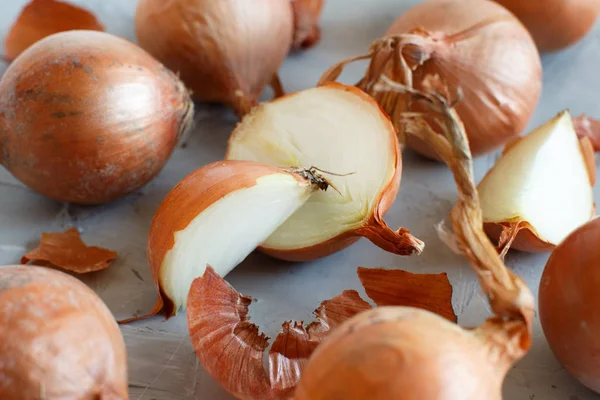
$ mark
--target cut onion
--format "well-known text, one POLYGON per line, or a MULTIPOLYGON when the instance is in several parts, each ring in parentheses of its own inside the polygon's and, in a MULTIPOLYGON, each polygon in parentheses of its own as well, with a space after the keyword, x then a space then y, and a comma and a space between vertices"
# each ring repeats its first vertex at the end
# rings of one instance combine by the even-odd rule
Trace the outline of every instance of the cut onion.
POLYGON ((162 299, 155 310, 159 309, 163 302, 167 317, 175 315, 180 308, 185 308, 190 287, 193 280, 203 275, 207 265, 211 265, 219 276, 225 276, 286 220, 291 215, 303 205, 316 190, 328 188, 326 181, 310 170, 283 169, 247 161, 221 161, 202 167, 186 177, 166 196, 155 215, 150 229, 147 252, 154 279, 162 299))
POLYGON ((46 268, 31 266, 1 266, 0 271, 0 399, 5 400, 44 399, 89 399, 128 400, 127 360, 124 342, 116 322, 108 309, 95 293, 78 280, 61 272, 46 268))
POLYGON ((591 218, 594 213, 594 206, 592 189, 593 178, 588 167, 589 157, 594 155, 582 147, 573 126, 570 114, 565 111, 507 147, 501 157, 478 186, 486 229, 493 238, 500 239, 500 245, 505 248, 512 241, 512 248, 525 251, 549 251, 571 232, 591 218), (501 239, 501 232, 505 233, 501 239))
POLYGON ((598 356, 600 349, 600 320, 597 315, 600 305, 600 224, 600 218, 594 218, 573 232, 554 249, 546 265, 539 285, 539 314, 542 327, 547 340, 556 358, 571 375, 595 392, 600 393, 600 360, 598 356))
POLYGON ((226 158, 231 159, 256 161, 276 166, 316 166, 331 173, 330 180, 339 193, 332 191, 316 193, 259 247, 264 252, 278 258, 297 261, 313 259, 331 254, 351 244, 363 235, 385 250, 403 255, 422 252, 423 243, 403 228, 393 232, 384 222, 383 216, 392 204, 397 194, 401 173, 401 154, 392 124, 373 99, 354 87, 333 83, 316 88, 308 89, 259 106, 238 125, 230 137, 226 158))

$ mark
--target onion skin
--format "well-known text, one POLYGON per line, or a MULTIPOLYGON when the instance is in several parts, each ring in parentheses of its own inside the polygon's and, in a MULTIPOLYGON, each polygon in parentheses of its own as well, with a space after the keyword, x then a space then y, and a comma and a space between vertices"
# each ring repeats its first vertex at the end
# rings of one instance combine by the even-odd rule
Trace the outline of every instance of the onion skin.
POLYGON ((189 127, 194 108, 189 95, 176 76, 134 44, 106 33, 91 31, 69 31, 50 36, 38 42, 28 49, 11 64, 0 82, 0 162, 18 179, 34 190, 55 200, 83 204, 98 204, 113 200, 140 188, 157 175, 169 158, 181 134, 189 127))
POLYGON ((530 32, 541 52, 550 52, 560 50, 573 44, 586 35, 592 29, 600 11, 600 3, 596 0, 532 0, 528 1, 516 0, 494 0, 517 16, 530 32))
MULTIPOLYGON (((533 40, 521 23, 502 7, 488 0, 435 0, 422 3, 400 16, 388 30, 387 35, 405 34, 419 27, 435 34, 453 35, 486 20, 496 18, 504 20, 490 24, 474 34, 475 38, 448 44, 444 39, 431 42, 431 58, 413 72, 414 87, 420 89, 424 76, 438 74, 452 87, 461 87, 464 97, 456 106, 456 110, 464 123, 473 155, 478 156, 497 149, 524 130, 536 107, 541 93, 541 62, 533 40), (512 54, 507 56, 507 50, 512 54)), ((407 145, 425 157, 437 159, 436 155, 429 147, 410 134, 407 138, 407 145)), ((414 51, 409 48, 404 51, 411 53, 408 58, 419 56, 419 51, 414 51)))
POLYGON ((544 333, 555 356, 565 369, 576 379, 595 392, 600 393, 600 359, 596 356, 600 350, 600 322, 597 317, 600 300, 598 289, 600 285, 600 249, 598 245, 600 238, 600 218, 595 218, 573 232, 554 249, 547 263, 542 276, 539 289, 539 316, 544 333))
MULTIPOLYGON (((543 253, 552 251, 555 247, 555 245, 542 239, 537 236, 534 229, 528 224, 524 222, 524 226, 520 229, 510 247, 512 249, 533 253, 543 253)), ((484 222, 484 229, 487 235, 489 236, 493 243, 498 243, 503 230, 509 228, 504 224, 500 224, 489 222, 484 222)))
POLYGON ((233 108, 239 116, 244 115, 256 104, 263 90, 270 81, 287 55, 292 44, 293 26, 293 14, 289 1, 271 0, 170 0, 139 0, 135 19, 137 40, 140 46, 181 76, 186 85, 193 91, 194 97, 201 101, 223 103, 233 108))
POLYGON ((498 354, 494 355, 493 348, 478 337, 437 315, 427 311, 406 307, 380 307, 359 314, 336 328, 326 340, 315 351, 307 364, 295 394, 294 400, 357 399, 449 400, 454 399, 501 399, 501 384, 510 364, 498 354))
POLYGON ((294 12, 294 26, 293 49, 306 49, 312 47, 319 41, 321 34, 319 23, 320 15, 324 4, 324 0, 291 0, 291 4, 294 12))
POLYGON ((45 268, 30 266, 0 266, 0 376, 0 399, 5 400, 41 399, 108 399, 113 400, 128 399, 128 388, 126 350, 120 331, 110 312, 94 292, 77 280, 63 273, 45 268))
MULTIPOLYGON (((256 185, 257 179, 264 176, 283 172, 280 168, 248 161, 234 161, 226 160, 207 165, 191 173, 172 189, 162 202, 153 219, 149 234, 147 248, 147 257, 149 261, 153 278, 160 296, 159 302, 153 312, 159 312, 162 306, 168 318, 177 313, 173 302, 162 288, 160 271, 166 254, 175 244, 175 233, 187 227, 189 223, 203 211, 232 190, 252 187, 256 185), (211 188, 210 193, 206 193, 202 188, 211 188), (240 169, 244 172, 239 173, 240 169)), ((307 183, 298 175, 294 175, 299 183, 307 183)))
POLYGON ((79 29, 104 31, 104 26, 97 20, 95 16, 85 9, 79 7, 65 2, 52 0, 33 0, 24 7, 16 22, 13 25, 8 33, 4 44, 5 50, 5 56, 7 60, 12 61, 21 53, 30 46, 41 39, 52 34, 65 31, 79 29))

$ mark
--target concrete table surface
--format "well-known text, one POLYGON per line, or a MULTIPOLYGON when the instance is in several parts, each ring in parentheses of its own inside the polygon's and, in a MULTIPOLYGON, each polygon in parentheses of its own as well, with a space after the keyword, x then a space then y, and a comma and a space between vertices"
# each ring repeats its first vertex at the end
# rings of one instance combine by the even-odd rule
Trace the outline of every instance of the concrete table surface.
MULTIPOLYGON (((454 289, 453 304, 462 326, 480 324, 489 314, 489 308, 465 259, 447 249, 436 236, 433 225, 446 217, 456 198, 456 190, 451 175, 445 166, 423 160, 408 151, 403 155, 404 166, 400 194, 385 219, 391 227, 405 226, 427 243, 425 252, 419 257, 400 257, 382 251, 364 239, 347 249, 329 257, 309 263, 290 263, 272 259, 260 254, 252 254, 227 277, 240 292, 253 296, 257 301, 251 306, 251 317, 269 336, 274 337, 285 319, 311 320, 311 313, 321 300, 333 297, 346 288, 356 289, 366 298, 356 275, 356 266, 400 268, 415 272, 447 272, 454 289)), ((60 204, 33 193, 0 167, 0 265, 17 263, 24 252, 36 245, 42 232, 60 231, 72 226, 80 228, 84 241, 118 251, 119 259, 109 269, 83 278, 104 300, 118 319, 151 310, 156 297, 145 255, 146 239, 152 216, 166 193, 182 178, 194 169, 223 157, 227 138, 236 121, 231 111, 219 106, 198 104, 195 127, 187 148, 176 150, 167 166, 155 180, 134 194, 106 206, 84 207, 60 204)), ((121 327, 128 349, 131 400, 232 399, 203 370, 196 359, 188 337, 185 314, 165 322, 161 316, 121 327)), ((327 0, 322 21, 322 40, 314 49, 288 57, 280 72, 287 92, 314 86, 323 71, 337 60, 366 52, 371 41, 381 36, 397 16, 419 0, 327 0)), ((542 99, 528 128, 533 128, 567 107, 576 115, 583 112, 600 117, 598 66, 600 62, 600 23, 582 42, 564 51, 543 57, 544 77, 542 99)), ((536 319, 533 346, 529 354, 510 371, 504 386, 505 398, 513 400, 579 400, 599 398, 568 375, 555 359, 536 319)), ((76 2, 94 11, 110 32, 134 41, 135 0, 81 0, 76 2)), ((548 256, 510 252, 506 263, 522 277, 536 295, 541 273, 548 256)), ((2 41, 26 0, 0 0, 0 37, 2 41)), ((475 160, 476 179, 480 179, 498 156, 493 154, 475 160)), ((360 77, 362 67, 355 67, 344 74, 344 81, 353 82, 360 77)), ((600 190, 595 190, 596 202, 600 201, 600 190)), ((7 67, 0 63, 0 73, 7 67)))

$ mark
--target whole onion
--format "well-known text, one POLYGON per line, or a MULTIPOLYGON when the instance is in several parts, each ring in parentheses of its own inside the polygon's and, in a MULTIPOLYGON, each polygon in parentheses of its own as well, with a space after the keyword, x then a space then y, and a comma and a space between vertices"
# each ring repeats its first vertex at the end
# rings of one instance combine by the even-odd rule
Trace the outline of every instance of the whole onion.
POLYGON ((388 114, 399 131, 400 139, 416 151, 433 159, 436 155, 429 147, 413 136, 407 136, 400 117, 404 111, 428 112, 410 99, 404 94, 394 93, 379 89, 377 85, 383 75, 417 89, 423 89, 425 76, 439 75, 453 94, 460 87, 462 93, 461 100, 456 105, 456 110, 465 126, 473 155, 477 156, 496 149, 521 133, 527 124, 537 104, 541 91, 541 63, 539 55, 531 36, 517 18, 501 6, 489 0, 431 0, 413 7, 398 18, 388 30, 385 36, 373 43, 369 54, 345 60, 331 67, 321 78, 321 82, 336 79, 346 64, 359 59, 370 59, 370 64, 365 75, 356 85, 374 97, 388 114))
POLYGON ((49 399, 98 399, 123 400, 128 399, 128 384, 125 346, 118 327, 109 310, 95 293, 78 280, 63 273, 46 268, 30 266, 2 266, 0 270, 0 396, 2 400, 49 399))
POLYGON ((175 75, 137 46, 125 40, 106 33, 93 31, 70 31, 52 35, 31 46, 12 63, 0 82, 0 162, 18 179, 37 192, 60 201, 89 204, 103 203, 115 199, 138 189, 158 174, 169 158, 181 134, 188 129, 193 112, 193 104, 186 89, 175 75))

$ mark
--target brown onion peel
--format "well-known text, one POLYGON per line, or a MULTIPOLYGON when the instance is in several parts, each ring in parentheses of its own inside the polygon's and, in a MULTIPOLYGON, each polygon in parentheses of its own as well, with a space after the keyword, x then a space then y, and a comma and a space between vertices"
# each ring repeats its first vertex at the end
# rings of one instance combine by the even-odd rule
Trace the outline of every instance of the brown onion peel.
MULTIPOLYGON (((240 294, 208 266, 204 276, 195 280, 189 293, 188 308, 188 324, 193 346, 201 363, 210 375, 230 393, 241 399, 288 399, 293 392, 306 362, 314 350, 335 327, 361 312, 372 308, 370 304, 364 301, 355 290, 346 290, 336 297, 322 302, 315 312, 315 321, 305 325, 301 322, 286 321, 282 326, 282 330, 275 339, 268 355, 268 373, 263 366, 263 355, 269 344, 268 339, 248 318, 248 307, 253 299, 240 294)), ((359 266, 358 272, 367 292, 377 304, 381 303, 421 307, 433 311, 442 310, 446 317, 455 320, 451 305, 451 289, 446 274, 434 274, 418 275, 403 271, 379 269, 371 270, 359 266)))
POLYGON ((294 34, 292 48, 295 49, 306 49, 312 47, 319 41, 321 34, 319 23, 320 16, 324 4, 324 0, 290 0, 294 14, 294 34))
POLYGON ((48 233, 42 233, 40 243, 38 247, 26 253, 21 260, 22 264, 43 262, 64 270, 81 274, 98 271, 107 268, 117 258, 117 253, 108 249, 92 246, 88 246, 82 241, 78 229, 73 227, 64 232, 48 233))
POLYGON ((31 0, 23 9, 18 17, 9 30, 4 43, 5 52, 4 57, 7 61, 12 61, 28 47, 47 36, 60 32, 79 29, 104 31, 104 27, 91 12, 83 8, 62 1, 52 0, 31 0))
POLYGON ((128 400, 127 358, 124 341, 111 313, 99 297, 83 283, 64 273, 52 269, 33 266, 0 266, 0 344, 0 399, 5 400, 44 399, 93 399, 128 400))
POLYGON ((580 138, 587 137, 590 141, 595 152, 600 151, 600 121, 595 119, 591 118, 584 114, 572 119, 577 133, 580 138))
POLYGON ((191 127, 193 118, 193 104, 189 93, 177 76, 133 43, 104 32, 76 30, 54 34, 32 45, 11 64, 0 81, 0 162, 18 179, 35 191, 56 200, 81 204, 100 204, 119 198, 142 187, 157 175, 165 165, 181 136, 191 127))
POLYGON ((464 99, 456 105, 456 110, 465 124, 473 155, 477 156, 496 149, 522 132, 533 113, 541 92, 541 61, 531 37, 517 19, 500 6, 488 0, 435 0, 422 3, 406 12, 394 23, 385 36, 373 42, 368 53, 344 60, 334 65, 322 75, 319 84, 338 79, 345 66, 355 61, 368 60, 369 64, 362 79, 355 85, 375 98, 390 117, 397 130, 400 141, 419 153, 430 158, 436 158, 436 154, 417 137, 405 135, 401 115, 405 112, 428 112, 427 108, 402 93, 376 91, 374 87, 383 74, 398 82, 417 89, 423 89, 422 82, 427 75, 438 74, 447 82, 451 93, 455 93, 460 85, 464 99), (507 52, 513 53, 511 57, 506 57, 507 52), (488 117, 481 118, 482 113, 488 117))

